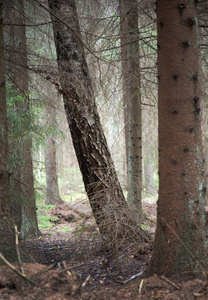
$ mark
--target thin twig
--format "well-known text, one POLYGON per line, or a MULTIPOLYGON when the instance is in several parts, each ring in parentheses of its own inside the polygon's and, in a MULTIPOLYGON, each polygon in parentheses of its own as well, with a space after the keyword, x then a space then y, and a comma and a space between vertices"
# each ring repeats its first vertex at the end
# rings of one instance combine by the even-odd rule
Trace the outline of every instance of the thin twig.
POLYGON ((19 242, 18 237, 19 233, 17 229, 17 226, 16 225, 14 226, 15 230, 15 239, 16 251, 18 259, 20 269, 21 273, 25 275, 25 274, 22 263, 19 249, 19 242))
POLYGON ((35 285, 36 285, 36 283, 24 274, 17 269, 11 264, 9 262, 2 254, 0 251, 0 257, 5 264, 15 272, 23 278, 29 282, 35 285))
POLYGON ((131 281, 136 278, 141 276, 143 274, 143 270, 142 272, 136 274, 132 276, 128 279, 121 283, 125 284, 131 281))
POLYGON ((161 279, 162 279, 174 287, 179 290, 181 289, 181 287, 177 285, 168 279, 164 276, 162 274, 161 279))
POLYGON ((88 276, 83 283, 82 282, 81 288, 84 288, 89 280, 91 276, 92 275, 88 275, 88 276))
POLYGON ((139 286, 139 295, 141 295, 141 292, 144 280, 142 279, 139 286))

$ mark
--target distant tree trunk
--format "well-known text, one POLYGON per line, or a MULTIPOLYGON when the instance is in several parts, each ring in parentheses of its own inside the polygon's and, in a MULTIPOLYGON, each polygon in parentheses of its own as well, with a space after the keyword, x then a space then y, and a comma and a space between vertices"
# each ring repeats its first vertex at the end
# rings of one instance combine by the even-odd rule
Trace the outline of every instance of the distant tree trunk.
POLYGON ((151 155, 148 154, 145 158, 144 161, 144 171, 145 183, 145 187, 146 193, 154 196, 158 193, 157 192, 155 187, 154 178, 154 174, 152 162, 151 155))
POLYGON ((56 160, 56 143, 51 134, 47 138, 46 142, 45 155, 45 161, 46 181, 46 204, 61 204, 64 202, 63 201, 60 196, 59 192, 58 183, 57 173, 56 160))
POLYGON ((118 238, 129 237, 129 233, 133 234, 135 229, 131 227, 135 223, 132 219, 120 185, 101 125, 96 106, 87 64, 85 59, 85 55, 80 32, 75 2, 74 0, 70 1, 64 0, 57 3, 55 0, 49 0, 49 4, 52 14, 60 16, 62 20, 70 25, 69 29, 65 25, 52 16, 55 42, 57 51, 59 69, 65 108, 75 150, 77 156, 85 187, 92 209, 95 218, 104 242, 110 247, 116 244, 118 238))
POLYGON ((129 107, 128 86, 128 72, 127 51, 127 46, 128 40, 127 35, 128 31, 127 24, 127 12, 128 10, 127 5, 124 0, 119 0, 119 4, 120 24, 120 32, 121 50, 121 54, 122 76, 122 97, 123 103, 124 119, 125 141, 126 157, 127 173, 128 171, 128 167, 129 147, 129 107))
POLYGON ((120 6, 122 14, 121 19, 121 38, 123 34, 122 42, 127 43, 123 46, 124 48, 122 54, 123 79, 124 97, 124 103, 125 101, 124 109, 125 125, 128 124, 128 133, 126 139, 128 138, 128 194, 127 199, 130 209, 135 212, 135 215, 139 216, 139 220, 141 221, 141 217, 142 207, 141 203, 142 191, 142 133, 141 104, 140 81, 139 49, 138 38, 139 40, 138 27, 138 15, 137 0, 130 0, 128 1, 120 1, 120 6), (129 113, 128 117, 125 116, 129 113))
MULTIPOLYGON (((9 51, 13 51, 12 60, 10 63, 12 68, 12 79, 15 86, 17 93, 25 100, 18 103, 18 107, 22 112, 22 116, 24 111, 28 116, 29 109, 29 101, 27 93, 28 91, 28 83, 27 60, 27 55, 26 38, 24 23, 24 5, 22 0, 13 0, 10 4, 10 14, 18 25, 16 26, 13 25, 13 48, 9 51)), ((25 137, 23 133, 21 150, 19 149, 20 156, 19 157, 21 163, 20 168, 21 177, 13 180, 18 180, 21 184, 21 195, 17 195, 21 203, 22 211, 22 220, 21 231, 22 235, 25 238, 29 236, 36 236, 40 234, 38 227, 37 221, 35 197, 34 186, 33 170, 32 155, 32 140, 29 132, 25 137)), ((28 125, 25 121, 25 131, 28 125)))
POLYGON ((207 261, 207 257, 203 235, 205 217, 203 179, 204 168, 203 164, 201 136, 200 87, 200 72, 198 60, 198 45, 197 16, 196 1, 182 0, 184 1, 174 0, 170 1, 157 0, 158 54, 158 70, 159 84, 158 89, 159 103, 159 193, 157 223, 154 251, 149 267, 149 274, 163 274, 173 276, 187 272, 195 273, 196 270, 201 271, 198 262, 203 265, 207 261))
MULTIPOLYGON (((59 102, 60 96, 57 90, 52 88, 52 84, 48 80, 46 83, 46 93, 48 101, 45 105, 45 114, 47 122, 46 126, 49 128, 49 133, 46 139, 45 152, 45 161, 46 183, 46 204, 52 204, 52 205, 65 203, 60 196, 59 191, 58 180, 57 169, 56 144, 54 130, 55 126, 57 126, 56 115, 58 110, 60 106, 59 102)), ((49 63, 47 60, 44 60, 44 65, 48 65, 49 63)), ((49 68, 53 68, 53 66, 49 65, 49 68)), ((57 73, 58 71, 58 64, 57 66, 57 73)))
POLYGON ((23 201, 22 206, 22 219, 21 234, 23 238, 33 237, 37 237, 40 235, 40 231, 38 227, 36 208, 35 193, 34 187, 33 166, 31 151, 32 147, 32 141, 29 137, 29 139, 24 141, 23 149, 22 151, 25 162, 21 168, 22 178, 21 176, 22 184, 23 201))

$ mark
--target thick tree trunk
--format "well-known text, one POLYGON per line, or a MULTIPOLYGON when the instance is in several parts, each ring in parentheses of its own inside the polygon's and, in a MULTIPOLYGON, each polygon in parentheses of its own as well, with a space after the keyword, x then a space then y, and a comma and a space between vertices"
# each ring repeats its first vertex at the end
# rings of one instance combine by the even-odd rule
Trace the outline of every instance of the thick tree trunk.
POLYGON ((116 243, 119 238, 129 237, 128 233, 138 231, 131 226, 136 224, 132 221, 114 166, 101 125, 96 106, 83 46, 81 38, 75 1, 60 1, 58 5, 55 0, 49 0, 49 6, 53 14, 60 16, 63 22, 69 24, 70 28, 52 16, 53 22, 54 34, 61 80, 61 84, 63 89, 64 104, 76 154, 77 156, 85 187, 92 209, 95 218, 104 242, 110 247, 116 243))
MULTIPOLYGON (((20 183, 21 185, 21 193, 14 196, 15 202, 19 201, 18 207, 22 207, 21 211, 22 215, 21 233, 25 238, 29 235, 34 237, 40 234, 38 227, 37 220, 35 198, 33 173, 32 152, 32 141, 30 133, 26 135, 22 132, 21 146, 14 141, 11 146, 20 146, 18 151, 19 155, 16 164, 20 164, 20 178, 14 177, 13 182, 20 183)), ((23 0, 12 0, 9 9, 10 20, 14 19, 17 26, 12 25, 13 29, 10 33, 11 43, 13 47, 9 50, 14 54, 10 56, 11 60, 10 63, 12 78, 12 80, 15 86, 16 93, 21 96, 24 101, 20 101, 16 103, 17 107, 21 111, 21 115, 24 116, 24 112, 28 115, 29 109, 29 100, 27 95, 28 89, 27 55, 25 27, 21 25, 24 24, 24 7, 23 0)), ((27 126, 29 125, 26 121, 24 131, 28 130, 27 126)), ((19 224, 19 217, 21 216, 15 217, 19 224)), ((12 206, 14 206, 14 202, 12 206)))
MULTIPOLYGON (((18 261, 15 244, 15 239, 14 226, 12 222, 10 211, 11 205, 9 194, 9 183, 8 160, 8 131, 7 124, 6 101, 5 73, 4 58, 4 52, 3 29, 3 18, 2 11, 3 7, 2 0, 0 0, 0 133, 0 146, 1 144, 0 151, 0 252, 5 258, 11 262, 18 261)), ((0 258, 0 265, 4 263, 0 258)), ((24 261, 26 257, 22 257, 24 261)))
POLYGON ((205 215, 204 204, 203 175, 204 171, 202 154, 201 131, 200 122, 201 118, 200 105, 200 73, 198 59, 197 14, 195 1, 183 0, 184 1, 174 0, 170 1, 158 0, 157 5, 158 44, 159 110, 159 185, 158 216, 154 250, 149 269, 151 274, 160 274, 173 275, 177 273, 201 271, 198 265, 206 262, 205 241, 203 234, 205 215))
POLYGON ((138 30, 138 15, 137 0, 130 0, 128 1, 120 1, 120 9, 122 13, 121 22, 121 42, 124 42, 122 53, 123 80, 124 108, 124 120, 128 125, 128 134, 126 131, 126 142, 128 138, 128 194, 127 199, 130 209, 133 210, 141 222, 141 217, 142 207, 141 203, 142 191, 142 132, 141 105, 140 82, 139 48, 138 39, 139 39, 138 30))

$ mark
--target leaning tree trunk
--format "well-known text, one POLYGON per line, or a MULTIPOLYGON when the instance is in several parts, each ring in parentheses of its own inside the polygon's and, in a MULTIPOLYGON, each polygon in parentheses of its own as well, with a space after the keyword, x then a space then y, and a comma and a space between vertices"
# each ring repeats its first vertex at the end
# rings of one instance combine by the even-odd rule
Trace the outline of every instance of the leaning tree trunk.
POLYGON ((170 1, 157 0, 158 54, 158 74, 159 82, 158 86, 159 124, 159 193, 157 223, 154 251, 147 273, 171 275, 180 274, 187 272, 193 274, 197 271, 202 271, 200 265, 207 261, 205 246, 206 239, 202 236, 205 222, 204 183, 203 175, 204 171, 202 152, 201 131, 200 90, 200 72, 198 58, 197 11, 195 1, 185 0, 174 0, 170 1))
POLYGON ((106 244, 112 247, 119 238, 129 237, 128 233, 133 232, 138 230, 131 228, 136 224, 132 220, 120 185, 101 125, 96 106, 92 87, 80 32, 75 2, 74 0, 70 1, 64 0, 58 3, 53 0, 49 0, 49 4, 52 14, 55 41, 57 52, 58 62, 60 73, 60 78, 63 91, 64 104, 76 154, 91 207, 102 237, 106 244), (61 21, 54 18, 54 14, 61 17, 61 21))

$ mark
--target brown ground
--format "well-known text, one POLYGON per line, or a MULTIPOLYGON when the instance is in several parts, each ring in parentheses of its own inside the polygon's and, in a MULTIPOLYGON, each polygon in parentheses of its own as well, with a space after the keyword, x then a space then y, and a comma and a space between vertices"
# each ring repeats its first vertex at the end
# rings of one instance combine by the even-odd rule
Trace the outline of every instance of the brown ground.
MULTIPOLYGON (((132 244, 128 244, 120 254, 118 265, 115 260, 106 265, 106 253, 103 252, 96 226, 91 215, 91 212, 85 203, 79 203, 72 207, 65 205, 58 206, 50 212, 52 216, 59 216, 59 221, 54 226, 53 230, 42 231, 43 235, 40 239, 34 239, 26 242, 26 247, 37 263, 31 264, 23 264, 23 268, 25 273, 26 278, 21 277, 7 266, 0 267, 0 300, 7 299, 11 300, 24 299, 34 299, 38 300, 45 299, 49 300, 80 299, 87 300, 106 299, 163 299, 168 300, 185 299, 189 300, 196 299, 208 299, 208 291, 207 282, 198 279, 186 280, 179 282, 175 280, 169 281, 166 278, 154 276, 147 279, 141 279, 137 276, 133 280, 129 280, 134 276, 145 270, 151 255, 152 248, 147 244, 140 245, 132 244), (65 228, 68 226, 74 230, 63 232, 58 231, 65 228)), ((152 204, 144 203, 144 209, 147 216, 145 222, 145 229, 154 234, 156 219, 156 204, 152 204)), ((15 265, 16 269, 20 270, 19 266, 15 265)))

